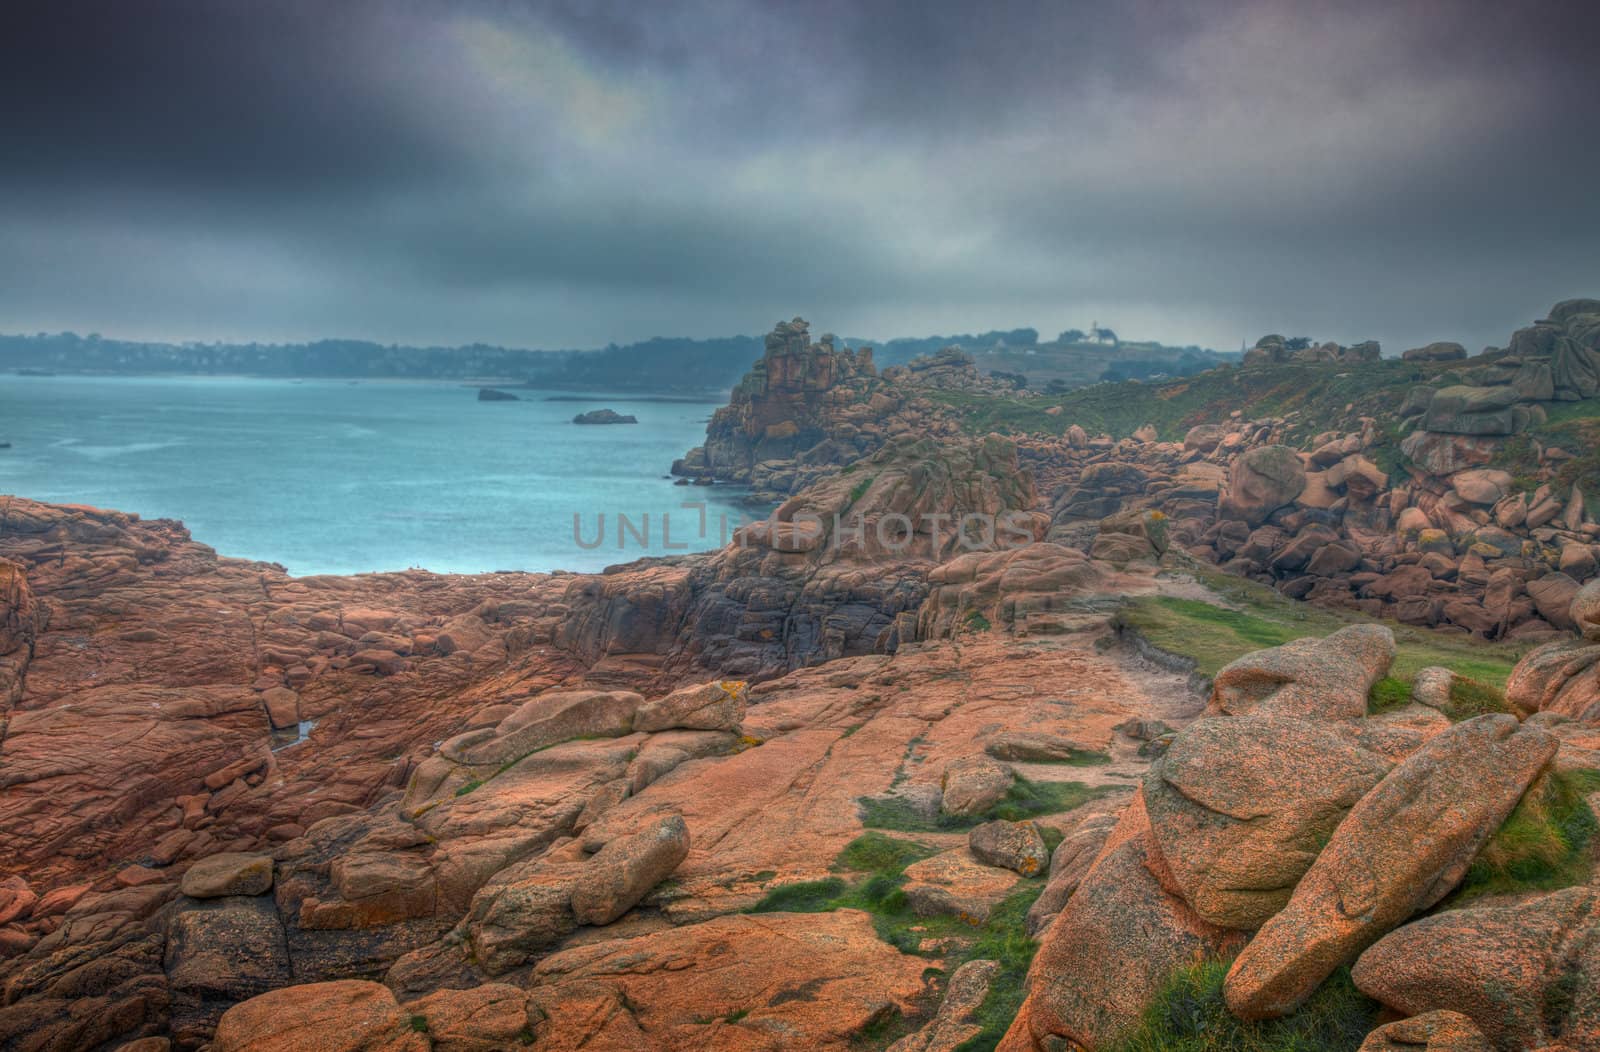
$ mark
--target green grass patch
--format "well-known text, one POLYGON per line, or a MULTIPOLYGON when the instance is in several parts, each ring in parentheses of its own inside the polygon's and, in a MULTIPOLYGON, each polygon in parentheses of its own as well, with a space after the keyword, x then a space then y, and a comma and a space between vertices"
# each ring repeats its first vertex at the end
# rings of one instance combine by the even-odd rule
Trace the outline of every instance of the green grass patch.
POLYGON ((1453 906, 1486 895, 1552 890, 1586 883, 1593 869, 1590 848, 1600 824, 1585 798, 1600 788, 1600 771, 1558 771, 1547 775, 1531 787, 1495 835, 1485 844, 1450 901, 1453 906))
POLYGON ((419 1015, 410 1015, 408 1021, 408 1027, 412 1032, 425 1034, 429 1032, 429 1025, 425 1016, 419 1015))
POLYGON ((1284 1018, 1256 1023, 1239 1022, 1227 1009, 1221 989, 1231 961, 1211 960, 1175 971, 1145 1013, 1136 1031, 1113 1048, 1113 1052, 1355 1052, 1378 1020, 1379 1005, 1358 992, 1344 967, 1323 983, 1302 1008, 1284 1018))
MULTIPOLYGON (((1000 969, 976 1017, 982 1031, 960 1047, 967 1050, 993 1050, 1020 1008, 1024 980, 1037 945, 1025 932, 1026 913, 1045 886, 1042 879, 1025 880, 977 926, 949 916, 919 917, 912 910, 903 889, 905 867, 936 852, 925 844, 869 831, 846 846, 832 864, 834 872, 856 875, 852 882, 840 876, 773 889, 748 912, 829 912, 839 909, 860 909, 870 914, 878 936, 905 954, 942 958, 949 972, 970 960, 982 959, 999 961, 1000 969), (923 951, 924 941, 932 939, 942 944, 938 951, 923 951)), ((856 1045, 879 1049, 909 1031, 912 1024, 897 1013, 888 1013, 857 1037, 856 1045)))
POLYGON ((1506 713, 1517 715, 1515 707, 1508 702, 1500 688, 1459 674, 1452 680, 1449 706, 1444 710, 1451 720, 1457 722, 1490 713, 1506 713))
POLYGON ((991 623, 980 610, 972 610, 963 618, 963 623, 968 630, 980 632, 988 632, 992 627, 991 623))
POLYGON ((482 786, 483 781, 479 779, 472 779, 456 789, 454 795, 458 798, 469 794, 482 786))
POLYGON ((842 850, 831 868, 836 872, 852 872, 891 877, 901 875, 906 867, 935 853, 932 849, 920 843, 886 835, 876 832, 868 832, 857 838, 842 850))
POLYGON ((806 913, 825 912, 838 907, 837 902, 849 888, 847 882, 837 877, 830 877, 823 880, 783 885, 768 891, 749 911, 754 913, 785 912, 806 913))
POLYGON ((1353 623, 1382 623, 1394 633, 1398 653, 1389 677, 1408 684, 1422 668, 1438 665, 1498 690, 1503 687, 1511 670, 1528 647, 1508 642, 1487 643, 1464 636, 1390 622, 1377 622, 1352 612, 1331 609, 1289 599, 1262 584, 1229 575, 1208 567, 1197 566, 1188 570, 1229 606, 1225 607, 1199 600, 1165 596, 1137 596, 1124 602, 1117 620, 1161 650, 1193 659, 1200 674, 1211 677, 1232 661, 1251 652, 1307 636, 1324 636, 1353 623))
POLYGON ((995 819, 1017 821, 1070 811, 1112 790, 1107 787, 1092 787, 1079 782, 1036 782, 1019 776, 1004 799, 978 816, 954 816, 941 813, 931 819, 907 803, 897 799, 862 798, 861 802, 863 826, 870 829, 916 833, 961 831, 995 819))
POLYGON ((1368 696, 1368 715, 1375 715, 1402 708, 1412 702, 1412 686, 1410 682, 1386 676, 1373 685, 1368 696))
POLYGON ((1018 1014, 1023 998, 1026 975, 1038 945, 1026 933, 1025 920, 1027 912, 1043 888, 1026 886, 997 905, 966 954, 966 960, 996 960, 1000 965, 988 993, 974 1015, 974 1022, 981 1027, 980 1033, 957 1046, 959 1052, 992 1052, 1018 1014))
POLYGON ((875 476, 870 476, 859 481, 851 490, 849 496, 849 500, 852 505, 861 499, 868 491, 875 480, 875 476))

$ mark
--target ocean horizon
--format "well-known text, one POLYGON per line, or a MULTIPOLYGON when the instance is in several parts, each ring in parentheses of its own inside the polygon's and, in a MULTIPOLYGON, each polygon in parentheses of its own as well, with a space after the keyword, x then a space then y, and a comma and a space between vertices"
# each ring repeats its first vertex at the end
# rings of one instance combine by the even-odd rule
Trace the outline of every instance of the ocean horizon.
POLYGON ((705 422, 720 399, 662 401, 636 394, 517 390, 518 402, 478 402, 475 386, 456 382, 213 377, 7 376, 0 377, 0 462, 0 493, 55 503, 78 503, 183 522, 195 538, 224 556, 279 563, 296 576, 424 569, 444 573, 590 571, 648 556, 719 548, 731 529, 757 515, 734 487, 684 487, 665 477, 673 459, 704 440, 705 422), (573 415, 602 407, 638 417, 638 424, 576 426, 573 415))

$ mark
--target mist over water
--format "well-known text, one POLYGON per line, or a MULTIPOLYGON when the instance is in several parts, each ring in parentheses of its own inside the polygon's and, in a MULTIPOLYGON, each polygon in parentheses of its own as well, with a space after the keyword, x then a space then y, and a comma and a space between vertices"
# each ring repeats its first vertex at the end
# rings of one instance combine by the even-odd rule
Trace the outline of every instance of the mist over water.
POLYGON ((50 502, 83 503, 156 517, 181 518, 196 539, 229 556, 279 562, 295 575, 399 570, 414 566, 441 572, 593 570, 649 554, 665 554, 660 516, 671 514, 673 552, 718 547, 722 515, 730 524, 752 516, 731 489, 676 486, 662 478, 674 458, 703 440, 705 421, 717 403, 652 402, 601 394, 582 401, 546 401, 543 391, 518 392, 524 402, 478 403, 474 389, 456 384, 186 378, 5 377, 0 382, 0 453, 0 492, 50 502), (570 423, 574 413, 602 407, 637 416, 637 425, 581 426, 570 423), (618 514, 639 526, 649 514, 648 546, 628 534, 625 550, 618 547, 618 514), (573 514, 581 515, 583 542, 593 546, 600 514, 605 516, 605 542, 585 549, 574 540, 573 514), (708 529, 700 535, 701 514, 684 502, 706 502, 708 529))

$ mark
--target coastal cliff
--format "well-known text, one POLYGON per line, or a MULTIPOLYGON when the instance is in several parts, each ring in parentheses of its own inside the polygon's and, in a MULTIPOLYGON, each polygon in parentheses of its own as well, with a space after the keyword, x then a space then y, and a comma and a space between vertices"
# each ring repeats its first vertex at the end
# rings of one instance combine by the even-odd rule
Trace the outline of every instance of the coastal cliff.
POLYGON ((1223 376, 1246 392, 1286 369, 1339 385, 1346 370, 1417 370, 1346 402, 1354 428, 1263 397, 1164 442, 1155 424, 1119 438, 1064 421, 1059 432, 973 433, 977 412, 1028 412, 1031 396, 988 386, 954 353, 886 374, 786 323, 751 385, 711 422, 719 462, 768 480, 821 445, 862 440, 848 463, 823 467, 719 551, 639 561, 594 574, 288 576, 280 567, 221 557, 177 523, 113 511, 0 498, 0 837, 0 1048, 148 1049, 810 1047, 1163 1049, 1226 1034, 1388 1050, 1448 1038, 1470 1048, 1590 1048, 1600 1024, 1593 1000, 1563 992, 1594 985, 1593 805, 1600 786, 1600 582, 1581 556, 1600 532, 1571 496, 1543 516, 1571 458, 1523 449, 1564 403, 1582 410, 1592 311, 1560 307, 1528 337, 1545 352, 1255 362, 1223 376), (1523 509, 1492 466, 1436 474, 1392 450, 1484 414, 1507 433, 1472 431, 1522 455, 1523 509), (888 428, 844 430, 877 396, 901 400, 888 428), (1432 397, 1405 435, 1370 408, 1432 397), (1430 415, 1453 388, 1495 392, 1430 415), (898 426, 926 412, 929 434, 898 426), (1521 383, 1548 364, 1552 385, 1521 383))

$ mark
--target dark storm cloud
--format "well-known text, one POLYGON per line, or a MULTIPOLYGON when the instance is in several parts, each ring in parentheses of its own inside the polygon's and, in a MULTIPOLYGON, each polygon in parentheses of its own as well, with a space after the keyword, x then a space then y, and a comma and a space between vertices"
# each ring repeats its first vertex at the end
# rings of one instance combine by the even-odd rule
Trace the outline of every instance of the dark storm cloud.
POLYGON ((1394 350, 1435 337, 1494 342, 1562 296, 1600 293, 1596 63, 1597 5, 1453 3, 1227 4, 697 3, 147 2, 10 5, 0 17, 0 229, 0 331, 61 327, 168 338, 272 338, 359 334, 392 341, 588 345, 663 333, 749 333, 799 311, 830 330, 895 335, 1033 324, 1048 331, 1097 319, 1130 334, 1228 346, 1272 328, 1349 341, 1377 335, 1394 350))

